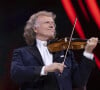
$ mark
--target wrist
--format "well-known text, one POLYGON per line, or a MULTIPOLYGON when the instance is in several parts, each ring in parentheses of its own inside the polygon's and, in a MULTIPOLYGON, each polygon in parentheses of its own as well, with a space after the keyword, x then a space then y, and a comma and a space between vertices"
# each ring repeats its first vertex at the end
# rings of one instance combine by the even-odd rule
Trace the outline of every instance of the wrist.
POLYGON ((44 69, 44 73, 46 73, 47 75, 48 71, 48 66, 45 66, 44 69))
POLYGON ((90 50, 86 50, 83 52, 86 52, 92 54, 92 51, 90 50))
POLYGON ((86 47, 85 50, 85 52, 90 53, 94 52, 92 51, 94 50, 90 47, 86 47))

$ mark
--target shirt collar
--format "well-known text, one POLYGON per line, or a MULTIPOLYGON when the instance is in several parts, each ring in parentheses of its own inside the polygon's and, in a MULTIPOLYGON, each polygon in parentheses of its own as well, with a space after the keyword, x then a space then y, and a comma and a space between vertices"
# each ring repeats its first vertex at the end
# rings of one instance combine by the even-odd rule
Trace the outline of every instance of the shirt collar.
POLYGON ((47 46, 47 41, 43 41, 38 39, 36 39, 37 45, 42 46, 47 46))

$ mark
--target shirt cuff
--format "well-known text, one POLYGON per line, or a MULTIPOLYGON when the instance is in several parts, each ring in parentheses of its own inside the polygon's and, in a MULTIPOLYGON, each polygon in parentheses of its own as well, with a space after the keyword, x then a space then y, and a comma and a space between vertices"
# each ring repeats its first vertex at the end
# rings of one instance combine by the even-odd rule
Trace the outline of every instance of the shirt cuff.
POLYGON ((45 73, 44 70, 45 66, 43 66, 41 70, 40 76, 41 75, 42 76, 43 75, 47 75, 46 71, 45 73))
POLYGON ((94 56, 94 54, 93 53, 89 53, 85 51, 83 52, 83 56, 84 56, 89 59, 93 60, 94 56))

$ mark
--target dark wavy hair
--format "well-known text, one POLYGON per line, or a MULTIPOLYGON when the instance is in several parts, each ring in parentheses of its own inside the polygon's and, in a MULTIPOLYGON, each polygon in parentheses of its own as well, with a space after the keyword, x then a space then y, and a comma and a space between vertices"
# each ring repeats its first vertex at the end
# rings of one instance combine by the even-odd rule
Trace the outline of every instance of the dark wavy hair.
POLYGON ((37 18, 40 16, 45 16, 52 17, 54 20, 56 17, 56 15, 54 13, 46 11, 40 11, 36 13, 31 16, 30 17, 29 19, 26 23, 25 28, 24 26, 24 31, 23 35, 27 44, 29 45, 33 45, 36 35, 36 34, 33 29, 36 23, 37 18))

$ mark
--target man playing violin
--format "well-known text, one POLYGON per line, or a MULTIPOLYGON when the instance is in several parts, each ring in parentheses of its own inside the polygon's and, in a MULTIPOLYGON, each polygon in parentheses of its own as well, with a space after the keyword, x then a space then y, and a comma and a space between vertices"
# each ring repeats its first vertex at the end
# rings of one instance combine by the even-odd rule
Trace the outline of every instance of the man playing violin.
POLYGON ((93 37, 88 40, 83 53, 82 59, 79 64, 76 62, 73 54, 71 50, 68 51, 68 54, 66 59, 63 63, 65 51, 61 51, 53 53, 50 53, 47 47, 47 41, 54 39, 56 30, 54 29, 56 28, 54 20, 55 20, 55 15, 51 12, 45 11, 41 11, 32 15, 27 22, 25 27, 24 30, 24 37, 28 45, 26 47, 22 47, 14 50, 12 59, 11 68, 11 76, 14 81, 19 84, 20 90, 72 90, 72 88, 77 88, 82 87, 86 85, 90 74, 92 70, 95 65, 94 57, 93 53, 92 53, 97 44, 98 40, 98 38, 93 37))

